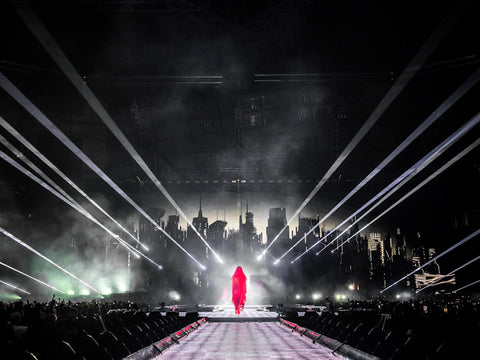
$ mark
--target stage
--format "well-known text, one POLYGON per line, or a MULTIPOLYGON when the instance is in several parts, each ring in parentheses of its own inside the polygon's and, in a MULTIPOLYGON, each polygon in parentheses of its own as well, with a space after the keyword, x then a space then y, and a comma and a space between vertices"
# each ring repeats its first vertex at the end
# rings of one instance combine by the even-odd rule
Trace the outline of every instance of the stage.
POLYGON ((214 306, 202 308, 198 315, 207 319, 206 324, 179 340, 179 344, 171 346, 154 359, 160 360, 167 359, 184 360, 197 359, 201 360, 258 359, 268 360, 273 359, 303 359, 307 360, 318 359, 346 359, 340 355, 332 354, 332 350, 318 343, 314 344, 311 339, 302 336, 280 323, 278 313, 274 311, 268 311, 268 307, 260 305, 247 305, 242 314, 235 314, 233 306, 222 307, 214 306))
MULTIPOLYGON (((325 360, 332 359, 341 360, 346 358, 336 354, 332 354, 332 350, 320 344, 313 344, 312 340, 299 335, 277 321, 273 322, 240 322, 236 321, 228 322, 209 322, 178 342, 179 344, 172 346, 164 351, 161 355, 156 357, 157 360, 173 359, 178 360, 189 360, 193 359, 204 360, 228 360, 232 359, 251 360, 257 359, 264 360, 300 359, 311 360, 325 360)), ((246 314, 245 318, 250 316, 246 314)))

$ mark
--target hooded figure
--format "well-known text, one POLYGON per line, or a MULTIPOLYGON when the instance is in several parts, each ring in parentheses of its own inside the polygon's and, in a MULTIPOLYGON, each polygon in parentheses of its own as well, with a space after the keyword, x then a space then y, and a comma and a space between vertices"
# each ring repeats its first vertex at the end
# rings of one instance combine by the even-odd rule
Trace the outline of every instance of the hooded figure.
POLYGON ((246 282, 247 278, 245 275, 241 266, 238 266, 235 271, 232 277, 232 301, 235 307, 235 313, 239 315, 244 308, 246 300, 246 282))

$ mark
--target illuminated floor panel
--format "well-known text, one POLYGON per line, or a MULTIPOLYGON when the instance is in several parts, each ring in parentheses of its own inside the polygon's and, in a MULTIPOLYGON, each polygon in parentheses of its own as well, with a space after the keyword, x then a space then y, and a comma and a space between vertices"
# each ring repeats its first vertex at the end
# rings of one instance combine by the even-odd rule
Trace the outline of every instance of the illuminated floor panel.
POLYGON ((275 312, 260 311, 255 308, 246 308, 239 314, 235 314, 234 306, 223 309, 223 311, 209 312, 200 312, 199 315, 201 317, 206 317, 212 321, 224 320, 226 321, 231 320, 232 322, 237 320, 245 320, 249 319, 254 321, 263 319, 264 320, 270 319, 268 320, 274 321, 279 315, 275 312))
POLYGON ((313 344, 310 339, 302 337, 298 333, 293 333, 286 327, 277 322, 247 323, 234 323, 224 322, 222 323, 208 323, 184 339, 177 345, 172 346, 155 359, 160 360, 168 359, 183 360, 197 359, 202 360, 221 360, 259 359, 263 360, 298 359, 312 360, 335 359, 345 359, 338 355, 334 355, 330 349, 318 344, 313 344))

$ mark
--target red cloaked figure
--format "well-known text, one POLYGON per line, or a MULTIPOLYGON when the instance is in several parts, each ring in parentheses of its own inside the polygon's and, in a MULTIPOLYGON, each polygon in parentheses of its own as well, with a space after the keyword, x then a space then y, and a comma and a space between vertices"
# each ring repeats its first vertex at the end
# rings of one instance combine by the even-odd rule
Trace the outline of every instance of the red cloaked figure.
POLYGON ((238 266, 235 271, 232 277, 232 301, 235 307, 235 313, 239 315, 244 308, 246 300, 246 282, 247 278, 243 271, 242 267, 238 266))

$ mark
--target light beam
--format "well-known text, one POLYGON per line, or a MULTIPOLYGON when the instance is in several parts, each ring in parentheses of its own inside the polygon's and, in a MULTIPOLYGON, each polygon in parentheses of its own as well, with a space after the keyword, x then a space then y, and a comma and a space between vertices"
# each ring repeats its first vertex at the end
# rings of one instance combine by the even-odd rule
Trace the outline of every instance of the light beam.
MULTIPOLYGON (((338 235, 321 249, 321 250, 315 254, 318 255, 350 229, 353 225, 357 223, 397 191, 420 172, 441 155, 451 146, 480 122, 480 115, 472 119, 451 135, 411 167, 371 199, 343 221, 341 224, 331 231, 332 232, 338 229, 350 219, 354 217, 382 196, 384 196, 360 217, 347 227, 343 232, 338 235)), ((310 247, 312 248, 306 250, 305 253, 322 241, 326 236, 310 247)))
POLYGON ((114 190, 141 214, 157 229, 161 231, 164 235, 184 252, 188 256, 195 262, 196 262, 203 271, 207 268, 197 260, 174 239, 152 218, 137 204, 108 176, 87 156, 54 124, 12 83, 6 78, 4 74, 0 72, 0 86, 8 93, 35 118, 49 131, 66 146, 81 160, 114 190))
POLYGON ((16 286, 2 280, 0 280, 0 283, 2 283, 10 287, 22 292, 26 294, 31 295, 31 293, 16 286))
POLYGON ((1 265, 18 273, 35 281, 45 286, 50 288, 63 294, 66 294, 63 291, 58 289, 53 286, 38 279, 15 268, 2 262, 0 262, 0 266, 1 265))
MULTIPOLYGON (((474 262, 479 260, 480 258, 480 256, 477 256, 477 257, 467 262, 455 269, 446 274, 445 277, 456 273, 458 271, 474 262)), ((416 291, 417 294, 429 287, 432 286, 441 280, 443 279, 441 278, 438 279, 434 281, 422 288, 416 291)))
POLYGON ((79 278, 50 259, 39 252, 29 245, 17 238, 13 235, 1 227, 0 228, 0 232, 17 243, 43 259, 59 269, 70 276, 89 288, 100 294, 100 292, 92 286, 79 278))
MULTIPOLYGON (((369 174, 351 191, 339 202, 315 225, 308 231, 306 235, 311 233, 322 223, 327 219, 376 175, 393 160, 409 145, 416 139, 430 126, 437 120, 466 93, 480 80, 480 67, 451 95, 422 123, 399 145, 369 174)), ((336 229, 343 225, 353 216, 357 214, 389 190, 396 185, 392 183, 380 193, 374 198, 373 198, 362 207, 336 227, 336 229)), ((294 261, 294 262, 319 244, 325 237, 323 237, 298 257, 294 261)), ((284 253, 281 257, 282 258, 295 248, 301 240, 299 240, 284 253)), ((470 122, 465 125, 478 121, 475 116, 470 122)), ((404 173, 404 177, 409 175, 404 173)), ((398 178, 394 181, 397 182, 398 178)))
MULTIPOLYGON (((2 151, 0 149, 0 157, 23 173, 63 201, 69 205, 74 209, 102 228, 104 230, 110 235, 115 238, 125 247, 135 255, 138 259, 141 255, 150 262, 154 264, 159 269, 163 269, 163 267, 141 252, 133 247, 125 241, 121 239, 119 235, 115 234, 101 223, 92 215, 72 198, 67 194, 45 174, 41 170, 37 168, 45 177, 49 182, 54 184, 54 186, 59 188, 59 191, 56 190, 21 165, 2 151)), ((19 152, 13 152, 26 163, 30 163, 24 155, 19 152)), ((5 139, 0 135, 0 142, 4 143, 5 139)))
MULTIPOLYGON (((94 206, 104 214, 130 237, 136 242, 140 244, 144 249, 148 251, 148 248, 142 243, 122 225, 92 199, 79 187, 47 158, 35 147, 8 123, 4 118, 0 116, 0 125, 19 141, 51 169, 80 194, 94 206)), ((26 163, 54 187, 63 194, 57 185, 53 185, 50 181, 46 180, 45 177, 40 169, 30 162, 26 163)), ((7 147, 14 153, 20 154, 19 158, 24 159, 23 155, 10 144, 2 141, 6 147, 7 147)))
POLYGON ((43 46, 47 52, 62 70, 67 77, 113 134, 133 159, 178 212, 192 229, 215 256, 218 261, 223 264, 223 260, 219 256, 198 231, 191 223, 181 209, 135 149, 131 144, 100 102, 71 63, 59 46, 44 26, 31 8, 25 3, 20 4, 15 2, 12 5, 18 14, 37 39, 43 46))
POLYGON ((369 117, 320 181, 297 210, 287 222, 283 228, 275 237, 258 258, 259 261, 266 253, 271 246, 277 241, 280 236, 311 200, 350 154, 371 128, 376 123, 386 110, 410 81, 443 39, 466 9, 466 4, 459 4, 455 3, 447 12, 445 17, 432 33, 408 65, 399 76, 392 87, 385 95, 369 117))
POLYGON ((453 293, 456 293, 464 289, 474 285, 478 283, 480 283, 480 279, 478 280, 477 280, 471 283, 460 288, 453 291, 453 293))
POLYGON ((394 208, 428 183, 463 157, 480 144, 480 139, 479 138, 445 164, 419 184, 407 193, 379 215, 352 235, 333 250, 331 251, 333 252, 339 248, 344 244, 349 241, 371 225, 379 219, 384 215, 394 208))

